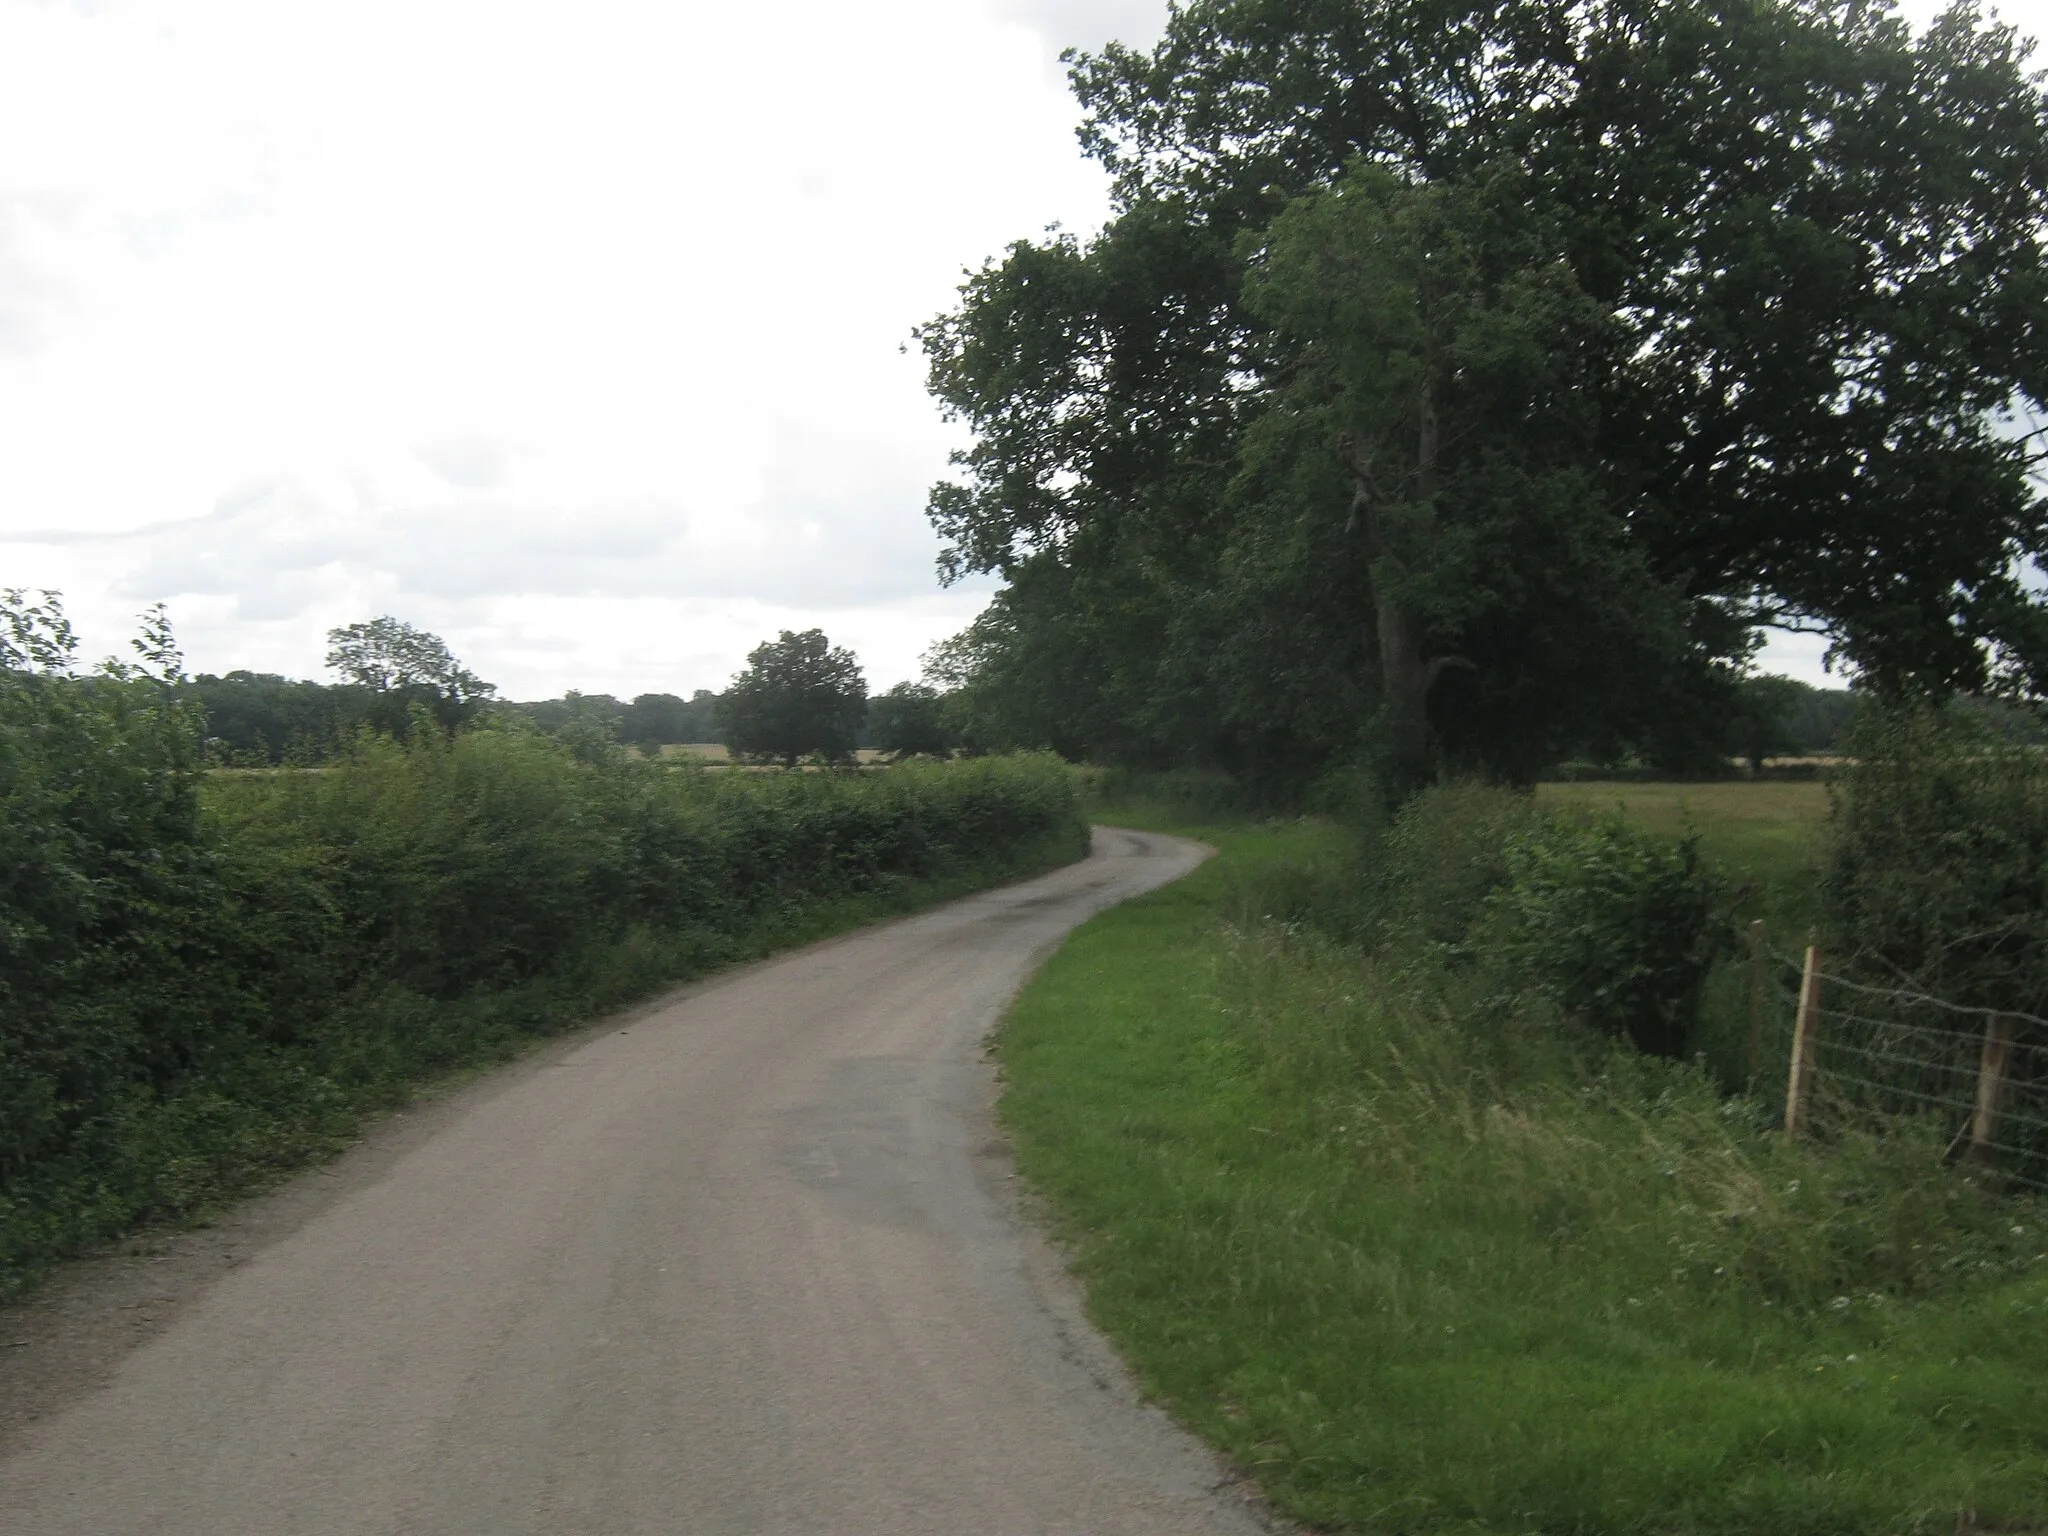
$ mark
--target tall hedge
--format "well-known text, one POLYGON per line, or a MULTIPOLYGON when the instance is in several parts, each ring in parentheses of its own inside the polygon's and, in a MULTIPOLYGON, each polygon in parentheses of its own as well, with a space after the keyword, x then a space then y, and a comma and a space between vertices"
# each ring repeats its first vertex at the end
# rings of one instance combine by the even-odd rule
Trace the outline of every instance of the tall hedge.
POLYGON ((715 962, 807 933, 835 903, 979 883, 1080 855, 1086 836, 1068 769, 1046 756, 911 765, 874 772, 764 774, 583 754, 525 727, 362 739, 328 770, 209 775, 201 766, 202 721, 159 626, 144 664, 77 675, 62 616, 16 597, 0 601, 0 1208, 0 1295, 39 1265, 155 1215, 183 1214, 349 1134, 366 1107, 398 1098, 420 1074, 499 1053, 715 962))
MULTIPOLYGON (((1849 737, 1850 759, 1833 774, 1822 896, 1832 968, 1864 970, 1870 979, 1977 1006, 2048 1013, 2048 756, 2036 745, 2002 739, 1962 708, 1866 707, 1849 737)), ((1958 1019, 1958 1028, 1979 1029, 1977 1021, 1958 1019)))

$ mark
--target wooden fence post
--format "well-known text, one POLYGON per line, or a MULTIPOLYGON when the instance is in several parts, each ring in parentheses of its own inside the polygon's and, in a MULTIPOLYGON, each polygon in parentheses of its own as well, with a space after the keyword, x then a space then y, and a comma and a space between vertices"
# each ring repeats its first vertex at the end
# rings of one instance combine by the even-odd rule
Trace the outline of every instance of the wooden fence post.
POLYGON ((2010 1047, 2015 1021, 2010 1014, 1993 1014, 1988 1018, 1983 1041, 1968 1155, 1973 1162, 1989 1165, 1996 1157, 1995 1141, 2003 1098, 2010 1047))
POLYGON ((1808 946, 1805 952, 1788 1081, 1784 1130, 1788 1139, 1795 1140, 1804 1132, 1812 1090, 1816 1056, 1821 958, 1819 947, 1808 946))
POLYGON ((1748 1005, 1748 1041, 1747 1074, 1748 1091, 1754 1093, 1762 1079, 1765 1009, 1768 985, 1768 954, 1764 919, 1758 918, 1749 923, 1750 969, 1748 1005))

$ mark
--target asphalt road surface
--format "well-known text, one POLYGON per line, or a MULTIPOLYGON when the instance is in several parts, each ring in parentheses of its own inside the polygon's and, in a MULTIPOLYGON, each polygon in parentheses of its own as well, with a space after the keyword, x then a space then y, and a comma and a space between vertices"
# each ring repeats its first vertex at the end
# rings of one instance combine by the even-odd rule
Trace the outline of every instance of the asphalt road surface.
POLYGON ((1065 871, 805 950, 690 990, 471 1087, 388 1148, 307 1178, 201 1285, 162 1298, 168 1318, 8 1436, 0 1471, 0 1531, 9 1536, 351 1536, 894 1533, 1187 1536, 1268 1528, 1211 1456, 1137 1399, 1081 1312, 1057 1258, 1018 1214, 982 1042, 1013 990, 1061 934, 1096 910, 1185 874, 1202 850, 1174 838, 1098 829, 1092 858, 1065 871))

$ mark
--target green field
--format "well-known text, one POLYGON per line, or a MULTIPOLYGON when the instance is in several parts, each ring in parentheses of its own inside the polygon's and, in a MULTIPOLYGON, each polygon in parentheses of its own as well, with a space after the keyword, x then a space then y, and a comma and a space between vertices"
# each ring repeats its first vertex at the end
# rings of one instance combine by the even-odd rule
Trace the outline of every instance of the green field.
POLYGON ((1820 832, 1828 812, 1827 788, 1818 782, 1735 781, 1697 784, 1621 783, 1595 782, 1539 785, 1536 797, 1541 804, 1574 805, 1597 811, 1619 808, 1630 820, 1672 835, 1697 834, 1702 852, 1734 880, 1753 888, 1741 907, 1743 917, 1764 916, 1773 929, 1784 931, 1783 945, 1794 943, 1813 919, 1814 868, 1819 854, 1820 832))
MULTIPOLYGON (((1003 1029, 1004 1117, 1088 1287, 1091 1309, 1158 1400, 1252 1471, 1285 1512, 1332 1531, 1864 1533, 2027 1529, 2048 1514, 2048 1260, 2032 1209, 1985 1201, 1914 1138, 1787 1148, 1753 1102, 1726 1099, 1693 1068, 1593 1052, 1527 1022, 1481 1024, 1457 989, 1375 963, 1296 924, 1259 920, 1245 890, 1343 858, 1350 836, 1322 822, 1180 827, 1221 852, 1190 878, 1081 928, 1025 991, 1003 1029)), ((1771 827, 1811 828, 1811 786, 1764 786, 1756 797, 1627 786, 1633 814, 1678 819, 1681 794, 1704 839, 1770 849, 1771 827)))

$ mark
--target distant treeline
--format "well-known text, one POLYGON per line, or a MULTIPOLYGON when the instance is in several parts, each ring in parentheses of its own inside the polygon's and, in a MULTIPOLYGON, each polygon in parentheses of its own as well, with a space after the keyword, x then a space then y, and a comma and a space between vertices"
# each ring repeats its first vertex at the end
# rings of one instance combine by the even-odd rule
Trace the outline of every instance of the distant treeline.
POLYGON ((328 684, 290 679, 280 675, 237 670, 222 676, 203 674, 188 680, 183 686, 204 717, 206 758, 216 766, 310 765, 327 761, 365 730, 404 738, 409 732, 416 711, 423 711, 446 729, 472 722, 489 705, 481 701, 454 702, 436 688, 424 684, 378 690, 354 683, 328 684))
MULTIPOLYGON (((241 670, 192 678, 185 686, 205 717, 205 754, 215 766, 310 766, 331 761, 365 730, 403 739, 420 709, 446 728, 499 716, 524 720, 549 735, 614 741, 652 753, 666 744, 726 743, 729 734, 719 714, 720 694, 698 688, 687 699, 675 693, 644 693, 626 701, 608 694, 570 691, 558 699, 522 702, 487 699, 456 702, 427 685, 378 690, 352 683, 327 684, 241 670)), ((1789 678, 1765 675, 1744 680, 1719 723, 1703 722, 1702 731, 1728 759, 1826 755, 1836 751, 1855 717, 1857 695, 1846 689, 1816 688, 1789 678)), ((908 683, 871 698, 859 746, 938 753, 961 748, 977 753, 1025 745, 980 716, 974 691, 947 692, 908 683)), ((1965 698, 1956 703, 2003 739, 2034 742, 2048 737, 2035 713, 1992 700, 1965 698)))
POLYGON ((626 703, 608 694, 587 694, 572 690, 559 699, 522 703, 504 703, 497 708, 520 713, 551 735, 572 727, 595 728, 623 743, 644 748, 683 743, 724 743, 726 730, 718 715, 719 695, 698 688, 688 700, 671 693, 642 693, 626 703))
POLYGON ((666 693, 641 694, 628 703, 604 694, 569 693, 560 699, 524 703, 488 700, 452 704, 443 693, 429 686, 375 689, 352 683, 326 684, 237 669, 222 675, 200 674, 185 685, 205 716, 206 753, 217 766, 312 765, 329 761, 365 730, 402 738, 408 734, 414 711, 424 709, 445 728, 465 724, 498 712, 522 716, 552 735, 572 727, 598 731, 620 742, 651 748, 666 744, 720 742, 724 738, 715 711, 717 696, 701 688, 689 699, 666 693))
MULTIPOLYGON (((313 766, 334 760, 365 730, 404 739, 419 709, 447 728, 503 716, 523 719, 550 735, 614 741, 652 753, 669 744, 724 744, 729 734, 718 712, 720 695, 700 688, 687 699, 672 693, 643 693, 626 702, 608 694, 571 691, 559 699, 525 702, 485 700, 454 704, 430 686, 378 690, 347 683, 332 685, 237 669, 224 675, 200 674, 184 684, 205 718, 205 755, 211 764, 224 767, 313 766)), ((907 683, 871 699, 857 746, 938 754, 964 742, 943 723, 943 701, 930 689, 907 683)))
MULTIPOLYGON (((1768 758, 1834 755, 1848 750, 1847 739, 1856 722, 1863 696, 1847 689, 1821 689, 1781 676, 1765 675, 1746 678, 1737 686, 1722 738, 1724 751, 1732 759, 1747 759, 1754 771, 1768 758)), ((1995 739, 2017 743, 2038 743, 2048 739, 2048 733, 2037 710, 1990 697, 1964 695, 1951 700, 1950 708, 1995 739)))

